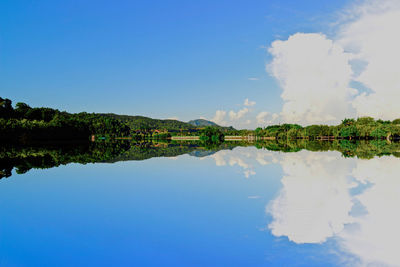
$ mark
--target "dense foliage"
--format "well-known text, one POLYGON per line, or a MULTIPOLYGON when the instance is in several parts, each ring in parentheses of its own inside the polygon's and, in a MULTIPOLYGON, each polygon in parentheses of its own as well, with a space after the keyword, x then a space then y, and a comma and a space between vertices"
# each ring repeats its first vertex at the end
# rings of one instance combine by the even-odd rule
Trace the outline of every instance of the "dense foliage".
POLYGON ((24 103, 19 103, 13 108, 11 100, 0 98, 0 140, 11 142, 26 142, 39 141, 60 140, 89 139, 89 135, 109 135, 120 136, 129 135, 130 131, 129 127, 114 119, 96 114, 84 113, 73 114, 49 108, 32 108, 28 105, 24 103))
POLYGON ((200 140, 207 143, 220 143, 224 141, 224 136, 223 132, 219 129, 214 127, 208 126, 200 131, 200 140))
POLYGON ((253 133, 254 135, 264 137, 272 137, 276 139, 322 139, 326 138, 335 139, 358 139, 362 140, 379 139, 398 139, 400 136, 400 119, 397 119, 391 122, 391 121, 376 120, 370 117, 361 117, 356 120, 354 119, 344 119, 341 124, 335 126, 321 125, 312 125, 304 127, 297 124, 290 124, 274 125, 263 128, 257 128, 253 133))

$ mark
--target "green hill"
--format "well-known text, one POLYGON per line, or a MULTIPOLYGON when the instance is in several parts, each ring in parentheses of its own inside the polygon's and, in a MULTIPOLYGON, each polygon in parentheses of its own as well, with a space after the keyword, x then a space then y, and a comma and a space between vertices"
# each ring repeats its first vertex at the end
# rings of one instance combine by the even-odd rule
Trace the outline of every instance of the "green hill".
POLYGON ((194 130, 198 128, 188 123, 182 122, 177 120, 167 119, 163 120, 159 119, 153 119, 148 117, 140 116, 121 115, 109 113, 107 114, 100 114, 100 115, 116 119, 125 124, 133 130, 144 129, 155 129, 172 131, 189 130, 194 130))
POLYGON ((218 126, 216 127, 220 126, 215 123, 214 122, 203 119, 198 119, 196 120, 192 120, 188 122, 190 124, 194 126, 201 127, 214 126, 218 126))
POLYGON ((105 114, 99 114, 102 116, 108 117, 119 120, 125 124, 133 130, 146 129, 151 129, 166 130, 172 132, 176 132, 181 130, 194 131, 207 126, 211 126, 216 127, 224 131, 234 130, 234 127, 223 127, 209 121, 200 119, 191 121, 187 123, 181 121, 170 119, 164 119, 166 120, 149 118, 150 117, 139 116, 121 115, 110 113, 105 114))

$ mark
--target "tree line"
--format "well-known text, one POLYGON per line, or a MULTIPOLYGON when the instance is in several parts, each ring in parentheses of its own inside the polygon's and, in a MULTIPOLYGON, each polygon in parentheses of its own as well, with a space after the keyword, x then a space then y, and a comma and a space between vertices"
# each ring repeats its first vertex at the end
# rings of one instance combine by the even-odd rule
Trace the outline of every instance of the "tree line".
POLYGON ((359 140, 386 139, 399 139, 400 135, 400 119, 396 119, 392 121, 376 120, 370 117, 361 117, 357 119, 346 119, 342 120, 341 124, 333 126, 325 125, 312 125, 304 127, 297 124, 291 124, 273 125, 262 128, 258 128, 250 132, 255 135, 262 137, 273 137, 276 139, 320 139, 325 137, 329 137, 333 139, 354 139, 359 140))
POLYGON ((0 141, 15 142, 28 142, 58 140, 88 140, 91 134, 100 135, 125 136, 130 135, 130 128, 116 119, 106 117, 93 113, 87 113, 85 112, 73 114, 55 109, 42 107, 40 108, 33 108, 25 103, 19 102, 13 108, 12 101, 8 99, 4 99, 0 97, 0 141))

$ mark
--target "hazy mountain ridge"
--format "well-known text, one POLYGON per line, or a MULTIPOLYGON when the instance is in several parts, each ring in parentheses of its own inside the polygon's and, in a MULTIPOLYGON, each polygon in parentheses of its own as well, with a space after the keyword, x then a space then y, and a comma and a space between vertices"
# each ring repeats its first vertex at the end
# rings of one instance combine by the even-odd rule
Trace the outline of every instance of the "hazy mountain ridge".
POLYGON ((210 126, 216 127, 222 130, 234 130, 234 127, 225 127, 218 125, 213 122, 206 120, 202 119, 192 120, 188 122, 183 122, 178 120, 170 119, 155 119, 148 117, 140 116, 122 115, 110 113, 102 113, 101 116, 109 117, 116 119, 130 127, 132 129, 155 129, 172 131, 187 130, 195 130, 199 128, 210 126))
POLYGON ((220 126, 215 123, 211 121, 203 119, 198 119, 194 120, 190 120, 188 123, 194 126, 204 127, 209 126, 220 126))

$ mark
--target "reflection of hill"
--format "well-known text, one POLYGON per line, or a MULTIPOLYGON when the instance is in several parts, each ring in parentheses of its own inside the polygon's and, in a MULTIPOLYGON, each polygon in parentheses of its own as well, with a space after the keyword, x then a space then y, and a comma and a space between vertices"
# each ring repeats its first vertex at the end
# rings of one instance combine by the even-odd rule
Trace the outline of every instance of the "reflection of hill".
POLYGON ((108 162, 128 161, 133 160, 144 160, 149 159, 155 157, 173 157, 189 153, 195 150, 202 149, 195 145, 186 145, 166 144, 163 146, 155 146, 151 143, 141 143, 143 144, 134 145, 128 150, 122 153, 114 158, 108 162))
POLYGON ((144 160, 155 157, 175 157, 180 155, 187 154, 197 157, 202 157, 213 154, 217 151, 225 149, 232 149, 238 145, 225 143, 220 144, 210 147, 204 147, 202 143, 198 142, 179 142, 159 144, 149 142, 151 143, 141 143, 132 145, 130 149, 122 153, 108 162, 126 161, 133 160, 144 160))
POLYGON ((209 156, 217 152, 218 151, 193 151, 188 154, 191 156, 198 157, 202 157, 209 156))

